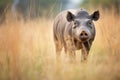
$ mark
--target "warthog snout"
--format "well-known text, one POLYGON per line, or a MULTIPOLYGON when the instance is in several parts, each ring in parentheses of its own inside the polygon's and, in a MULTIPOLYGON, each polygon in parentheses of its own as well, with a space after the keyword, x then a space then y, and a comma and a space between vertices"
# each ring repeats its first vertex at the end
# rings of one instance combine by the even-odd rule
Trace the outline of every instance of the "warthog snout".
POLYGON ((88 39, 88 35, 87 32, 83 31, 80 33, 80 38, 82 41, 86 41, 88 39))

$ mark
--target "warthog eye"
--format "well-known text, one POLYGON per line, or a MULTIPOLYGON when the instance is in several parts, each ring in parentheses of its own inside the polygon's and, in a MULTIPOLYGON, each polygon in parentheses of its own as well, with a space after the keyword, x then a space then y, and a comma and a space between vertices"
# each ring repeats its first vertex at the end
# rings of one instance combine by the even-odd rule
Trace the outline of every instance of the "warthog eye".
POLYGON ((74 22, 74 25, 77 25, 77 22, 74 22))
POLYGON ((92 29, 92 20, 90 20, 87 22, 87 26, 91 27, 92 29))
POLYGON ((79 27, 79 22, 78 21, 74 21, 74 27, 75 29, 78 25, 79 27))

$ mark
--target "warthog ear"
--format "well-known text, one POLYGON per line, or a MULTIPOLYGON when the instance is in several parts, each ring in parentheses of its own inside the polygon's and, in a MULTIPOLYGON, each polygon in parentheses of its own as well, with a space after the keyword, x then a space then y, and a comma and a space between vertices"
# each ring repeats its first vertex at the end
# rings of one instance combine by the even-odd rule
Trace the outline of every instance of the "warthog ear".
POLYGON ((92 14, 90 16, 91 19, 95 21, 97 21, 99 19, 100 15, 98 10, 96 11, 92 14))
POLYGON ((70 22, 74 20, 75 16, 69 11, 68 10, 66 18, 68 22, 70 22))

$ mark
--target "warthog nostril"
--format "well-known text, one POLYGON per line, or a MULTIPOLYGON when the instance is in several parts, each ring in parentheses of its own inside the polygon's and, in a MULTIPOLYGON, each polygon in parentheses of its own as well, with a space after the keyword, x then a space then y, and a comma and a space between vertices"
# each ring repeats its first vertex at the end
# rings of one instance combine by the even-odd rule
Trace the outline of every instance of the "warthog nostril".
POLYGON ((84 31, 82 31, 80 35, 81 36, 88 36, 88 34, 84 31))
POLYGON ((88 36, 87 32, 86 34, 85 32, 85 36, 88 36))
POLYGON ((80 39, 83 41, 87 40, 88 38, 88 34, 84 31, 82 31, 80 35, 80 39))
POLYGON ((83 36, 85 34, 81 33, 80 36, 83 36))

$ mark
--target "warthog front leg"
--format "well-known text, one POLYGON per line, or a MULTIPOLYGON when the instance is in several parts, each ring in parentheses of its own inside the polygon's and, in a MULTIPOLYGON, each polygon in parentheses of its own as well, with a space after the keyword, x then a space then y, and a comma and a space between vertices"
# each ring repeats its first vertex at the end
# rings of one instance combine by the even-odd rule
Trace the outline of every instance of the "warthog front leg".
POLYGON ((63 47, 61 43, 57 41, 55 42, 56 52, 56 57, 57 61, 60 61, 60 59, 62 48, 63 47))
POLYGON ((82 62, 87 60, 88 54, 89 54, 90 46, 89 42, 86 42, 82 43, 82 51, 81 60, 82 62))
POLYGON ((76 61, 75 60, 76 56, 75 55, 75 46, 71 40, 67 40, 66 43, 66 52, 69 57, 70 62, 76 61))

